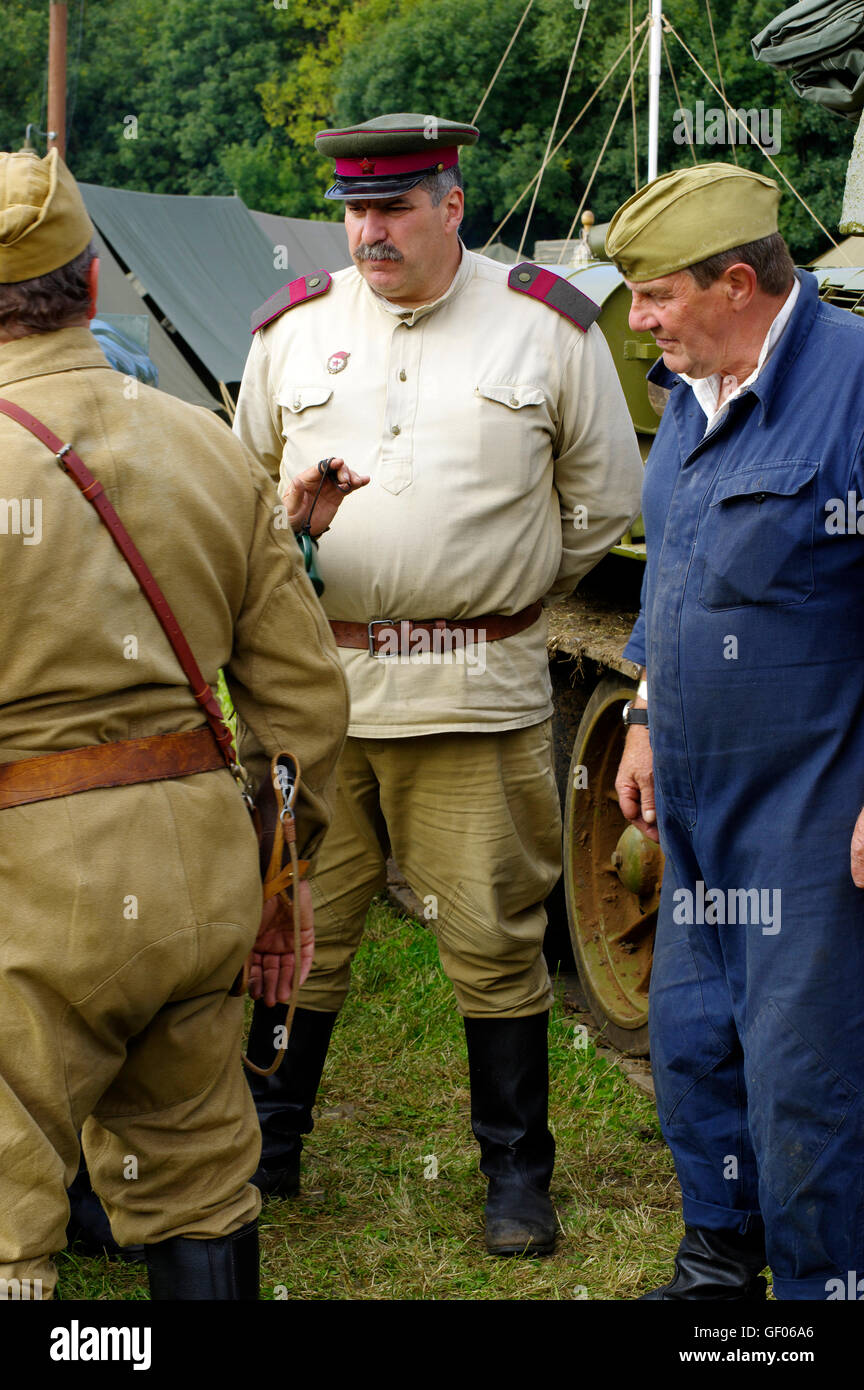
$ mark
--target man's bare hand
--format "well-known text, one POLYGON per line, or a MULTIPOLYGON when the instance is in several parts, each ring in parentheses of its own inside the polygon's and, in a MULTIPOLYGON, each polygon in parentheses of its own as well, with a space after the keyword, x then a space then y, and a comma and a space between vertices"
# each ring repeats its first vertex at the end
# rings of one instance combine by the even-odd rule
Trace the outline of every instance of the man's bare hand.
MULTIPOLYGON (((251 952, 249 983, 249 993, 254 1000, 262 999, 268 1007, 289 1002, 295 967, 293 914, 277 896, 265 903, 258 935, 251 952)), ((299 883, 301 930, 300 985, 304 983, 311 968, 314 952, 314 916, 310 889, 307 880, 299 883)))
POLYGON ((864 888, 864 809, 862 809, 856 821, 851 842, 851 870, 853 881, 857 887, 864 888))
MULTIPOLYGON (((345 497, 352 491, 369 484, 370 476, 359 474, 350 469, 341 458, 332 458, 331 468, 337 470, 335 475, 329 472, 313 510, 311 532, 312 537, 317 537, 328 528, 345 497)), ((297 474, 289 483, 282 499, 287 511, 290 525, 295 532, 299 531, 306 519, 321 480, 321 474, 316 464, 297 474)))
POLYGON ((649 838, 659 843, 654 794, 653 759, 648 730, 644 726, 633 725, 628 731, 615 785, 622 814, 649 838))

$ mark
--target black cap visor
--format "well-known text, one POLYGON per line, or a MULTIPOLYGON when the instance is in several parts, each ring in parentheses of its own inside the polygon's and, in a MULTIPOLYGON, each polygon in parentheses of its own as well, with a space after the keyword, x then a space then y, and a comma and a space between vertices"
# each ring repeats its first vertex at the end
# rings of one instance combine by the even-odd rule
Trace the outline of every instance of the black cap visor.
POLYGON ((335 183, 327 190, 324 196, 329 199, 340 200, 392 198, 410 190, 430 174, 437 172, 439 166, 433 165, 426 169, 405 174, 373 177, 360 176, 356 177, 338 176, 335 183))

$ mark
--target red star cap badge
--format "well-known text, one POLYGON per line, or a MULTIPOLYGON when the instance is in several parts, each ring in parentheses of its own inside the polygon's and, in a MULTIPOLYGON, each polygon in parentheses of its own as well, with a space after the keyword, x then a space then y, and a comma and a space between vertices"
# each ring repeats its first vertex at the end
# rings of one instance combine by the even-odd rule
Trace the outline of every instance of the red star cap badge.
POLYGON ((369 174, 374 172, 375 166, 374 162, 367 158, 361 160, 360 166, 363 174, 369 174))

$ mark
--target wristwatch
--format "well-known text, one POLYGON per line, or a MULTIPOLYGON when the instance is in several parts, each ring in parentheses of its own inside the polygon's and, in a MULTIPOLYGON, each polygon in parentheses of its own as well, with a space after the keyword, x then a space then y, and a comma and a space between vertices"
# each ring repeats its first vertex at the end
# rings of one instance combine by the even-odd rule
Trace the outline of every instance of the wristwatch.
POLYGON ((644 708, 634 708, 633 701, 628 701, 625 705, 623 710, 622 717, 625 726, 640 725, 647 727, 649 723, 648 710, 644 708))

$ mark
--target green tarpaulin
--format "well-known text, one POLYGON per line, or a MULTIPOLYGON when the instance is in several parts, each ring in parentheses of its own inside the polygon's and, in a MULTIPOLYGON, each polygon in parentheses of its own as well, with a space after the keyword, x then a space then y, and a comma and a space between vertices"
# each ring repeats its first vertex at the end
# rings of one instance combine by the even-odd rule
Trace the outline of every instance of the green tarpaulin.
MULTIPOLYGON (((324 221, 287 217, 251 210, 251 215, 267 239, 275 259, 285 261, 293 267, 295 276, 307 275, 322 268, 332 273, 353 264, 348 248, 347 235, 343 221, 324 221)), ((293 277, 289 272, 284 271, 284 282, 293 277)))
POLYGON ((750 43, 756 59, 788 70, 792 85, 798 96, 818 103, 840 115, 853 118, 864 108, 864 0, 803 0, 775 17, 750 43))
POLYGON ((275 266, 272 246, 240 198, 158 195, 106 188, 84 183, 79 185, 92 220, 113 251, 132 272, 216 382, 239 382, 251 341, 250 316, 253 310, 296 274, 290 265, 275 266))
POLYGON ((100 315, 147 315, 149 320, 147 351, 158 369, 160 389, 191 403, 213 409, 219 408, 221 404, 189 364, 169 333, 159 323, 123 271, 97 230, 95 240, 100 262, 98 305, 100 315))

